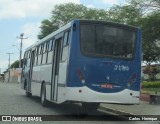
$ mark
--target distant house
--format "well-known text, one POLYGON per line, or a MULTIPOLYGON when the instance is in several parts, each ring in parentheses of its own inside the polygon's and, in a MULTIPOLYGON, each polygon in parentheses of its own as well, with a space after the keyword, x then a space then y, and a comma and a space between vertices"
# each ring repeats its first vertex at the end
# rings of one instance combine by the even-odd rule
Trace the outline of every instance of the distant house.
POLYGON ((0 81, 3 82, 4 78, 4 74, 0 74, 0 81))
POLYGON ((7 82, 20 82, 21 72, 21 67, 20 69, 18 68, 14 69, 16 68, 11 68, 13 69, 8 69, 8 70, 4 72, 4 81, 7 82), (9 77, 9 75, 10 75, 10 76, 9 77))

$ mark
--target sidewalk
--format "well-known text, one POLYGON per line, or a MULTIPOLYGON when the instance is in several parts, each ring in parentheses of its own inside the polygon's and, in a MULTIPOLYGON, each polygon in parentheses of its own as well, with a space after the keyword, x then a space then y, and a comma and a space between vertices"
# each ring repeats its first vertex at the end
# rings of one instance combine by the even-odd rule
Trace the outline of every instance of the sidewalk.
POLYGON ((126 105, 110 104, 101 104, 101 107, 99 108, 104 109, 108 111, 112 111, 111 112, 123 115, 127 114, 126 115, 132 114, 130 115, 160 115, 160 104, 149 104, 149 99, 150 99, 149 95, 143 94, 141 94, 140 100, 140 104, 138 105, 126 105))

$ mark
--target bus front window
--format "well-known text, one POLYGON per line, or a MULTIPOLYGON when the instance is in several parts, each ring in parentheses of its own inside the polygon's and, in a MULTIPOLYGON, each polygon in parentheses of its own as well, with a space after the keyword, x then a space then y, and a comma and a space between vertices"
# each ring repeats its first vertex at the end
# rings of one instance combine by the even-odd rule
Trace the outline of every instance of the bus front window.
POLYGON ((135 43, 135 31, 132 31, 128 29, 119 28, 115 27, 100 25, 87 25, 83 24, 82 26, 81 24, 81 52, 85 55, 89 56, 104 57, 113 57, 118 58, 129 59, 133 58, 134 49, 135 43))

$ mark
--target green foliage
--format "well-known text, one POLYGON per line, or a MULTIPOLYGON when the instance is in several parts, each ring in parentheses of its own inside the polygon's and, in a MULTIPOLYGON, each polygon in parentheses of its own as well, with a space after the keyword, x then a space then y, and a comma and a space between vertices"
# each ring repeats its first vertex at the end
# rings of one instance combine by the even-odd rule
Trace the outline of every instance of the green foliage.
POLYGON ((10 68, 18 68, 19 66, 19 60, 16 60, 15 62, 11 64, 10 68))
POLYGON ((109 20, 108 16, 108 12, 103 9, 88 8, 85 6, 81 4, 67 3, 68 4, 64 4, 56 5, 52 11, 52 14, 50 19, 49 20, 47 19, 43 20, 40 29, 41 27, 41 31, 39 35, 38 36, 39 39, 41 39, 46 36, 52 32, 56 30, 60 27, 66 24, 72 20, 77 19, 83 19, 100 20, 109 20))
POLYGON ((41 27, 41 31, 39 35, 38 34, 38 39, 41 39, 54 31, 58 29, 58 26, 53 24, 53 22, 47 19, 44 20, 40 23, 42 23, 40 29, 41 27))
POLYGON ((151 12, 155 12, 160 11, 160 0, 128 0, 130 5, 132 5, 136 8, 138 8, 142 10, 144 14, 151 12))
POLYGON ((160 61, 160 43, 159 45, 160 37, 160 0, 129 0, 129 5, 134 7, 134 8, 139 10, 141 12, 142 16, 143 17, 138 19, 138 24, 141 25, 142 31, 142 42, 143 60, 148 64, 149 64, 153 62, 157 62, 160 61))
POLYGON ((142 34, 143 38, 142 41, 143 39, 142 49, 144 54, 143 58, 147 63, 156 62, 160 61, 159 56, 160 58, 160 45, 158 45, 159 42, 157 41, 160 41, 160 13, 152 13, 152 14, 148 16, 143 18, 142 23, 142 34))
POLYGON ((160 88, 160 81, 158 82, 142 82, 142 88, 160 88))
POLYGON ((52 22, 53 22, 60 27, 64 25, 74 19, 84 19, 85 14, 87 11, 87 7, 85 7, 85 6, 81 4, 67 3, 68 4, 64 4, 56 5, 52 11, 52 16, 51 18, 52 22))
POLYGON ((160 88, 142 88, 141 91, 141 93, 146 94, 157 94, 155 93, 160 94, 160 88))
POLYGON ((112 21, 121 23, 126 24, 137 26, 139 26, 138 22, 139 20, 142 16, 142 14, 140 10, 130 5, 118 6, 120 5, 116 5, 112 7, 111 8, 109 11, 109 17, 110 17, 112 21))

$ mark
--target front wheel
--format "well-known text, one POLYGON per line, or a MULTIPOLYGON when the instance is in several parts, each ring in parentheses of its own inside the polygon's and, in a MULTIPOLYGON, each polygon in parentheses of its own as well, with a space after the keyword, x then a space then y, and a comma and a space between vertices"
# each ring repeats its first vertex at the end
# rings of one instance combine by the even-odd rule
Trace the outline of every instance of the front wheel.
POLYGON ((27 83, 25 83, 25 89, 24 87, 26 94, 27 97, 31 97, 32 95, 32 93, 28 92, 27 87, 27 83))
POLYGON ((43 84, 41 90, 41 102, 42 106, 46 107, 48 104, 46 98, 46 88, 45 84, 43 84))
POLYGON ((32 95, 32 93, 28 92, 26 88, 26 95, 27 97, 31 97, 32 95))

